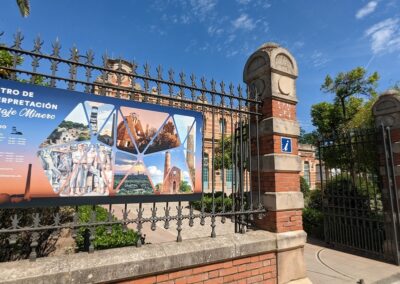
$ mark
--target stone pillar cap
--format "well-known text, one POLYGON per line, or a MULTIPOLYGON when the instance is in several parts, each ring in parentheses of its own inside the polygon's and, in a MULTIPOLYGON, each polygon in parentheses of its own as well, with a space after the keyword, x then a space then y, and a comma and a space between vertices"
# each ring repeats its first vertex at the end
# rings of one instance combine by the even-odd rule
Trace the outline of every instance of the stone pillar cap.
POLYGON ((277 48, 281 46, 277 43, 273 42, 267 42, 263 44, 256 50, 261 50, 267 48, 277 48))
POLYGON ((389 126, 395 128, 400 128, 400 92, 393 90, 388 90, 382 93, 374 104, 372 108, 373 114, 375 118, 375 122, 376 126, 384 125, 385 126, 389 126))
POLYGON ((380 95, 378 99, 374 104, 372 108, 373 112, 375 116, 379 116, 392 113, 399 112, 400 112, 400 92, 397 91, 393 89, 390 89, 385 91, 380 95))
POLYGON ((379 96, 392 95, 400 95, 400 91, 393 89, 389 89, 385 91, 379 96))
POLYGON ((259 47, 248 59, 245 65, 243 73, 243 81, 248 83, 258 77, 262 74, 267 74, 271 71, 276 72, 295 79, 298 75, 298 68, 297 63, 295 59, 291 53, 285 48, 276 43, 272 42, 266 42, 259 47))

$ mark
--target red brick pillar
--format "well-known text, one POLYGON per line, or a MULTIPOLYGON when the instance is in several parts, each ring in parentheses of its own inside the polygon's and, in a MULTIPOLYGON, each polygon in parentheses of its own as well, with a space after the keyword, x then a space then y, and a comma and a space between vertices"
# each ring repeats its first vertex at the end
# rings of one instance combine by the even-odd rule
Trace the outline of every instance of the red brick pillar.
MULTIPOLYGON (((299 126, 296 115, 296 108, 297 100, 295 83, 298 73, 296 61, 289 51, 274 43, 266 43, 250 56, 244 68, 244 82, 259 95, 263 103, 260 111, 263 115, 259 121, 260 168, 262 199, 262 203, 268 211, 266 215, 262 220, 256 221, 257 227, 276 233, 279 239, 283 240, 298 239, 297 243, 281 252, 278 247, 277 261, 278 265, 278 283, 284 283, 306 277, 303 256, 303 248, 305 241, 305 235, 302 225, 302 209, 304 205, 303 195, 300 191, 300 158, 298 154, 298 146, 299 126)), ((257 184, 257 173, 252 172, 253 185, 257 184)))
POLYGON ((378 100, 373 107, 373 112, 377 128, 384 133, 385 138, 382 144, 380 154, 380 165, 383 184, 382 193, 382 200, 385 219, 385 229, 386 237, 384 245, 384 251, 388 259, 392 259, 396 264, 400 264, 400 222, 399 218, 400 214, 400 91, 390 90, 380 95, 378 100), (386 149, 383 144, 386 144, 386 149), (382 127, 384 127, 383 132, 382 127))

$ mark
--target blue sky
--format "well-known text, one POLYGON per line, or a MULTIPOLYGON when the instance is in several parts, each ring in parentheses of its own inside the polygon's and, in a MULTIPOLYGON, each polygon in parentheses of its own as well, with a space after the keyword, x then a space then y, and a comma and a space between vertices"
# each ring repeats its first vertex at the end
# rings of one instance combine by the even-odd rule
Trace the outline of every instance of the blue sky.
POLYGON ((249 55, 264 42, 274 41, 289 49, 297 59, 300 73, 297 83, 297 93, 299 98, 298 117, 302 126, 307 130, 311 130, 310 108, 312 104, 325 100, 331 100, 333 96, 321 93, 320 86, 326 74, 333 74, 360 66, 367 67, 369 72, 378 71, 381 76, 378 90, 382 91, 400 81, 400 0, 365 1, 361 0, 334 0, 326 1, 304 0, 158 0, 151 1, 93 0, 78 1, 31 0, 31 14, 27 19, 20 16, 14 0, 3 1, 0 19, 0 30, 5 32, 1 40, 10 43, 14 32, 19 29, 25 34, 25 47, 31 49, 33 37, 40 34, 45 42, 44 50, 49 51, 51 41, 59 37, 65 53, 75 43, 80 50, 93 49, 98 57, 106 51, 114 57, 121 56, 129 60, 135 59, 142 64, 148 62, 154 68, 161 63, 165 70, 172 67, 177 73, 182 71, 226 82, 241 83, 243 67, 249 55))

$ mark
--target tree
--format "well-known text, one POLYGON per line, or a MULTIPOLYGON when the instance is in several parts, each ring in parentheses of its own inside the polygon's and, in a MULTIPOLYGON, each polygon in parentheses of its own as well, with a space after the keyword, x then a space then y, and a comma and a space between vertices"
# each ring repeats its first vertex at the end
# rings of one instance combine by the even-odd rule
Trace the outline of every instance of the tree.
POLYGON ((342 119, 338 110, 338 105, 326 102, 322 102, 311 106, 313 107, 311 109, 312 124, 317 128, 317 132, 323 136, 334 133, 338 133, 341 122, 342 119))
POLYGON ((372 111, 372 108, 374 104, 377 100, 378 99, 378 95, 377 94, 373 94, 371 98, 367 101, 362 103, 349 121, 347 122, 346 127, 349 129, 365 128, 369 128, 374 126, 374 119, 372 111))
POLYGON ((21 14, 24 18, 25 17, 29 16, 30 12, 30 5, 29 0, 16 0, 18 6, 21 14))
POLYGON ((303 144, 307 144, 316 145, 316 144, 318 140, 318 135, 317 131, 314 130, 314 131, 307 133, 306 132, 303 128, 300 128, 300 135, 298 141, 299 143, 303 144))
MULTIPOLYGON (((12 54, 5 50, 0 50, 0 66, 7 67, 7 68, 11 68, 13 65, 14 58, 12 54)), ((5 69, 3 69, 0 67, 0 78, 4 79, 8 79, 11 77, 12 73, 12 72, 5 69)), ((22 64, 23 60, 22 57, 17 57, 17 65, 18 65, 22 64)))
POLYGON ((345 103, 345 108, 349 118, 345 119, 341 110, 341 105, 336 102, 332 103, 324 102, 313 105, 311 110, 312 122, 317 129, 317 136, 324 136, 337 135, 347 130, 359 128, 368 128, 373 126, 374 121, 372 113, 372 107, 378 96, 374 94, 367 102, 361 98, 357 98, 353 97, 348 99, 345 103))
MULTIPOLYGON (((12 68, 14 64, 14 56, 9 52, 5 50, 0 50, 0 78, 3 79, 11 79, 13 74, 15 74, 15 72, 11 71, 1 68, 1 66, 8 68, 12 68)), ((39 76, 35 75, 34 77, 33 75, 33 84, 44 86, 49 86, 49 84, 45 79, 43 76, 39 76)), ((16 59, 16 65, 18 66, 22 64, 24 60, 25 59, 21 56, 17 56, 16 59)), ((31 81, 30 80, 22 79, 18 79, 17 77, 17 81, 24 83, 31 83, 31 81)))
POLYGON ((180 184, 180 192, 190 192, 192 190, 190 184, 186 181, 181 181, 180 184))
POLYGON ((340 103, 342 114, 345 121, 349 116, 347 112, 346 105, 346 101, 350 98, 356 95, 363 95, 369 97, 376 95, 377 80, 379 80, 379 76, 377 72, 375 72, 367 78, 366 70, 362 67, 358 67, 348 72, 339 72, 334 79, 329 75, 326 76, 324 84, 321 85, 321 90, 327 93, 334 93, 336 97, 335 96, 335 101, 340 103))
POLYGON ((313 105, 311 110, 312 122, 317 129, 318 133, 323 136, 336 135, 350 129, 370 127, 373 125, 372 106, 377 98, 376 87, 379 76, 375 71, 371 76, 367 77, 366 72, 362 67, 358 67, 348 72, 341 72, 333 79, 328 75, 325 79, 325 83, 321 86, 321 90, 335 94, 335 98, 332 103, 324 102, 313 105))
POLYGON ((214 159, 215 167, 216 170, 219 170, 223 168, 226 169, 230 169, 232 166, 232 136, 229 136, 222 139, 221 138, 215 148, 215 155, 214 159))

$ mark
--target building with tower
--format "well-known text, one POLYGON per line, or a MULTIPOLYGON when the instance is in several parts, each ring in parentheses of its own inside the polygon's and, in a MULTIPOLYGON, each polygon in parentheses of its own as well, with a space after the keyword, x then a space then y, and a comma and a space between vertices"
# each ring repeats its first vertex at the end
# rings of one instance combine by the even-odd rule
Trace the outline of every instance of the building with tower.
POLYGON ((97 134, 98 130, 98 108, 97 106, 93 106, 91 109, 90 120, 91 128, 93 133, 96 134, 97 134))
POLYGON ((189 126, 188 128, 188 132, 187 143, 186 147, 187 147, 186 157, 186 161, 190 172, 190 176, 193 183, 194 185, 195 181, 195 169, 194 144, 194 138, 193 131, 195 131, 193 128, 191 132, 191 130, 189 126))
POLYGON ((164 175, 164 180, 161 193, 166 193, 175 194, 179 192, 180 184, 182 179, 180 178, 182 177, 181 173, 181 169, 175 166, 171 167, 171 155, 169 151, 168 150, 165 154, 164 175))

